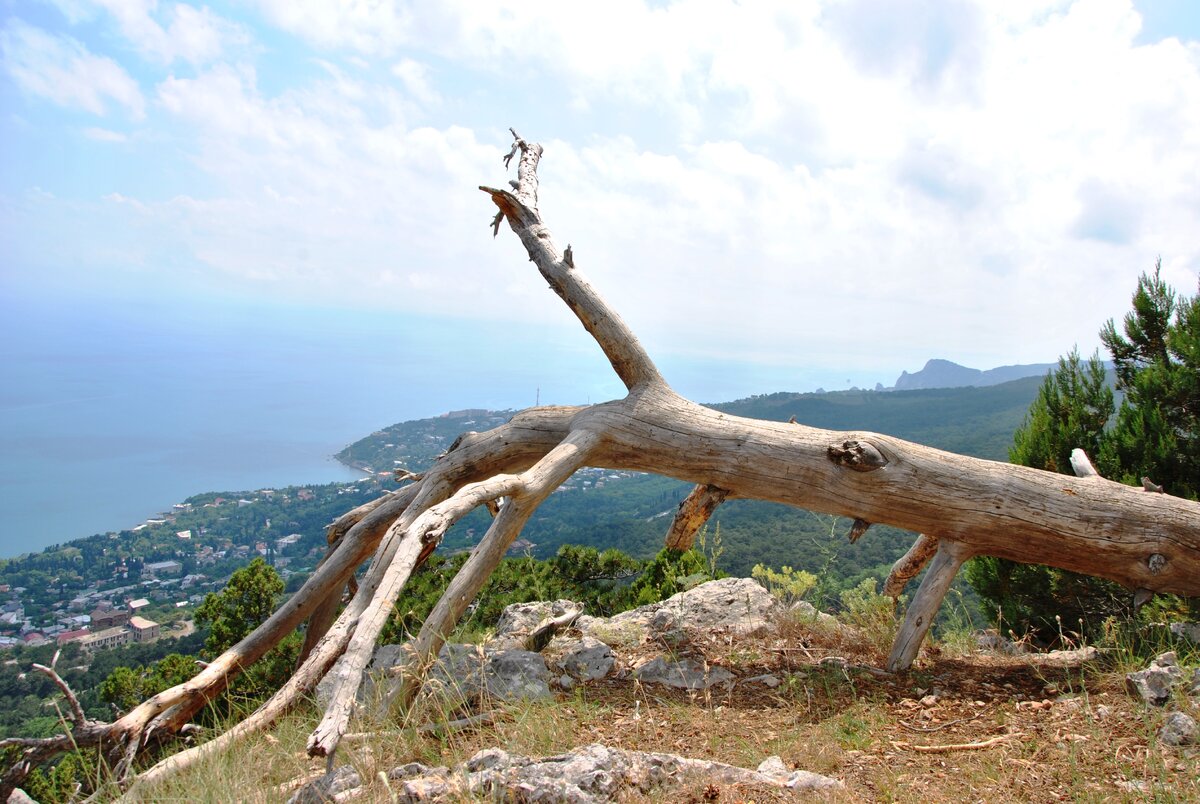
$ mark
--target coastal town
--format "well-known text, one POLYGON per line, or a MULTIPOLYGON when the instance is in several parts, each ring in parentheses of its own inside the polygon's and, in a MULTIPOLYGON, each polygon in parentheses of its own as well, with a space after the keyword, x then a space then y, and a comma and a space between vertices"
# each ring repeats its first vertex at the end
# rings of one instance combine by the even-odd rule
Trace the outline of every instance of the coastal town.
MULTIPOLYGON (((352 444, 335 457, 364 474, 357 481, 232 492, 212 492, 193 496, 124 530, 94 535, 0 561, 0 650, 77 643, 88 652, 131 644, 140 644, 190 633, 192 613, 208 594, 222 589, 232 573, 258 556, 275 569, 288 592, 296 590, 326 552, 325 528, 335 517, 395 486, 397 475, 424 470, 464 430, 492 428, 506 420, 513 412, 463 408, 427 419, 396 424, 352 444)), ((603 485, 605 473, 588 469, 576 482, 586 487, 603 485)), ((463 539, 474 538, 477 523, 464 523, 463 539)), ((529 550, 536 545, 523 539, 514 549, 529 550)))
POLYGON ((0 562, 0 649, 76 643, 89 652, 128 644, 152 642, 166 636, 184 636, 192 631, 191 614, 210 592, 221 590, 234 570, 261 556, 290 587, 297 587, 325 553, 324 527, 333 516, 379 493, 380 478, 368 477, 358 482, 263 490, 234 495, 209 494, 193 497, 127 530, 97 535, 0 562))

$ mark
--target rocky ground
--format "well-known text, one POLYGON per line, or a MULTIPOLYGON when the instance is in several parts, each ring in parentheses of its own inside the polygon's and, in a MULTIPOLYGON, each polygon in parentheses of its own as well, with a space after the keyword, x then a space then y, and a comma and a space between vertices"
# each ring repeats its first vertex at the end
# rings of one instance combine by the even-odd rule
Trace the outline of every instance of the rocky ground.
MULTIPOLYGON (((807 796, 838 801, 915 801, 1200 800, 1200 751, 1194 718, 1200 716, 1200 671, 1187 666, 1198 654, 1190 649, 1133 667, 1123 651, 1087 649, 1049 654, 1023 653, 1001 639, 982 640, 984 647, 933 646, 906 675, 880 671, 885 647, 876 636, 804 607, 788 610, 750 579, 724 579, 648 607, 607 619, 578 616, 569 600, 510 609, 486 645, 448 645, 418 712, 426 723, 459 722, 422 730, 365 720, 339 751, 333 774, 314 762, 294 780, 273 787, 265 799, 369 801, 788 801, 807 796), (573 621, 551 638, 544 624, 573 621)), ((295 757, 300 746, 275 741, 274 750, 295 757)), ((378 658, 384 667, 395 654, 384 648, 378 658)))

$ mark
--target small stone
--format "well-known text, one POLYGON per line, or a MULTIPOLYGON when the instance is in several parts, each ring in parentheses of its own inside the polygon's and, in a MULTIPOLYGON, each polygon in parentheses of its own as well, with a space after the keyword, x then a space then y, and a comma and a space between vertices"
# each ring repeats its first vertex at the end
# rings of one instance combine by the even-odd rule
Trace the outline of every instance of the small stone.
POLYGON ((798 770, 793 772, 783 786, 793 790, 823 790, 838 789, 842 787, 842 783, 838 780, 808 771, 798 770))
POLYGON ((1095 716, 1099 720, 1103 720, 1111 716, 1112 712, 1111 708, 1106 705, 1102 704, 1095 707, 1093 711, 1095 716))
POLYGON ((1182 670, 1177 666, 1175 652, 1168 652, 1156 658, 1147 669, 1127 674, 1126 684, 1130 691, 1137 695, 1146 703, 1157 706, 1162 706, 1170 699, 1173 688, 1181 681, 1182 670))
POLYGON ((1196 744, 1200 735, 1200 731, 1195 720, 1190 716, 1181 712, 1173 712, 1167 715, 1159 732, 1159 738, 1162 743, 1173 746, 1182 746, 1196 744))
POLYGON ((576 680, 569 675, 563 673, 557 680, 557 684, 563 691, 572 691, 576 685, 576 680))
POLYGON ((444 772, 448 773, 448 769, 443 766, 435 768, 418 762, 411 762, 394 768, 387 773, 388 779, 395 781, 417 776, 427 775, 437 772, 444 772))
POLYGON ((739 684, 745 684, 758 683, 773 689, 778 687, 781 682, 777 677, 771 674, 762 675, 745 678, 739 680, 739 684))

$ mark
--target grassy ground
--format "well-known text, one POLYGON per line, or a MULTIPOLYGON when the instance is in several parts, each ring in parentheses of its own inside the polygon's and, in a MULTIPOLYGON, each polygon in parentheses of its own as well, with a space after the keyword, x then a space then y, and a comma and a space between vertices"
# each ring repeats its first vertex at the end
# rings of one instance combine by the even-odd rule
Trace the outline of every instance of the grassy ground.
MULTIPOLYGON (((625 678, 588 683, 547 702, 514 704, 482 703, 497 716, 494 724, 442 738, 419 736, 413 725, 447 716, 434 700, 413 711, 409 723, 359 721, 338 753, 337 764, 352 763, 372 785, 355 801, 390 802, 390 792, 376 774, 409 761, 451 766, 485 747, 499 746, 514 754, 548 755, 596 741, 629 749, 670 752, 753 768, 769 755, 779 755, 788 766, 838 777, 846 789, 827 798, 834 801, 934 802, 1059 801, 1200 801, 1200 749, 1161 746, 1155 737, 1164 714, 1174 708, 1200 718, 1200 701, 1181 696, 1166 709, 1148 708, 1124 691, 1124 674, 1132 660, 1119 650, 1098 662, 1072 667, 1056 666, 1036 659, 933 647, 910 673, 891 677, 854 666, 880 666, 884 656, 858 638, 798 622, 781 637, 690 645, 686 652, 733 671, 740 681, 705 692, 678 691, 625 678), (774 689, 751 679, 766 674, 780 681, 774 689)), ((273 730, 142 796, 153 801, 282 801, 303 781, 321 775, 326 764, 304 756, 304 742, 317 717, 315 710, 295 714, 273 730)), ((663 801, 792 801, 771 789, 718 789, 710 785, 662 794, 663 801)), ((658 651, 651 646, 620 657, 627 665, 658 651)))

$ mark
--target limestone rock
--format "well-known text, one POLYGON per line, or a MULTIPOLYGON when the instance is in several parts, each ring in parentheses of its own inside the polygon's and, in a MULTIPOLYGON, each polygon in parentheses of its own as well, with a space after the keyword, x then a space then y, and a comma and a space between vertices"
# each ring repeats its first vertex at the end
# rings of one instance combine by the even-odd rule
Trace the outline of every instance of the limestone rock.
POLYGON ((1159 732, 1159 738, 1162 743, 1173 746, 1196 745, 1200 736, 1200 731, 1195 720, 1190 716, 1181 712, 1172 712, 1165 717, 1159 732))
POLYGON ((431 670, 425 686, 429 689, 429 694, 442 696, 452 703, 469 704, 483 698, 511 700, 549 698, 552 694, 549 688, 550 673, 541 654, 523 650, 497 650, 474 645, 447 643, 440 649, 438 661, 431 670))
POLYGON ((784 764, 780 756, 775 755, 767 758, 757 767, 757 772, 770 776, 787 776, 790 772, 784 764))
POLYGON ((1195 644, 1200 644, 1200 622, 1172 622, 1169 626, 1170 633, 1179 638, 1184 639, 1195 644))
POLYGON ((739 683, 743 684, 752 683, 758 683, 772 689, 779 687, 781 683, 780 679, 775 674, 764 674, 757 676, 741 679, 739 683))
MULTIPOLYGON (((379 686, 386 688, 383 678, 387 670, 401 664, 402 646, 397 644, 379 646, 364 673, 363 680, 355 698, 359 703, 375 700, 381 693, 379 686)), ((331 699, 333 687, 332 674, 327 674, 317 685, 315 692, 318 703, 321 707, 326 707, 331 699)))
POLYGON ((1022 644, 1003 636, 996 629, 987 629, 975 633, 976 644, 980 650, 1008 655, 1014 655, 1028 652, 1027 648, 1022 644))
POLYGON ((546 698, 551 696, 548 685, 551 676, 543 658, 539 653, 515 649, 492 652, 488 651, 488 661, 485 667, 485 675, 488 693, 493 697, 502 700, 513 700, 546 698))
POLYGON ((788 771, 781 762, 764 762, 765 770, 752 770, 709 761, 692 759, 671 754, 628 751, 599 744, 592 744, 567 753, 538 760, 509 754, 498 748, 483 750, 454 770, 438 768, 422 773, 411 773, 412 765, 391 772, 388 777, 400 782, 393 788, 400 802, 424 802, 471 795, 490 799, 567 804, 589 804, 614 801, 630 793, 669 795, 671 788, 694 782, 764 785, 779 789, 816 790, 841 788, 839 780, 803 771, 788 771))
POLYGON ((789 610, 792 614, 802 620, 814 622, 835 629, 840 628, 841 624, 835 616, 819 610, 812 604, 807 601, 801 600, 793 604, 789 610))
POLYGON ((731 681, 735 676, 726 669, 711 665, 707 666, 693 659, 689 658, 673 661, 661 656, 638 667, 634 672, 635 677, 644 682, 658 683, 677 688, 695 690, 703 690, 715 685, 731 681))
POLYGON ((498 621, 495 633, 489 641, 487 646, 499 649, 523 649, 530 634, 545 620, 561 616, 570 612, 583 612, 583 604, 568 600, 540 601, 508 605, 503 611, 498 621))
POLYGON ((615 667, 615 656, 610 646, 592 637, 584 637, 583 639, 568 644, 557 665, 572 678, 581 681, 593 681, 606 677, 615 667))
POLYGON ((1161 707, 1170 699, 1173 688, 1182 680, 1182 670, 1178 667, 1175 652, 1167 652, 1154 659, 1148 669, 1126 674, 1126 684, 1129 689, 1147 703, 1161 707))
POLYGON ((1074 667, 1089 662, 1098 660, 1102 654, 1095 646, 1087 646, 1082 648, 1065 650, 1054 650, 1041 654, 1032 654, 1030 658, 1038 664, 1048 664, 1061 667, 1074 667))
POLYGON ((755 580, 743 578, 727 578, 705 583, 663 601, 618 614, 610 618, 580 617, 575 626, 583 633, 613 646, 635 646, 651 639, 673 645, 717 634, 747 635, 773 628, 783 610, 782 605, 755 580))
POLYGON ((338 795, 360 787, 362 783, 359 774, 351 765, 344 765, 336 768, 330 773, 304 785, 288 800, 287 804, 324 804, 335 800, 338 795))

